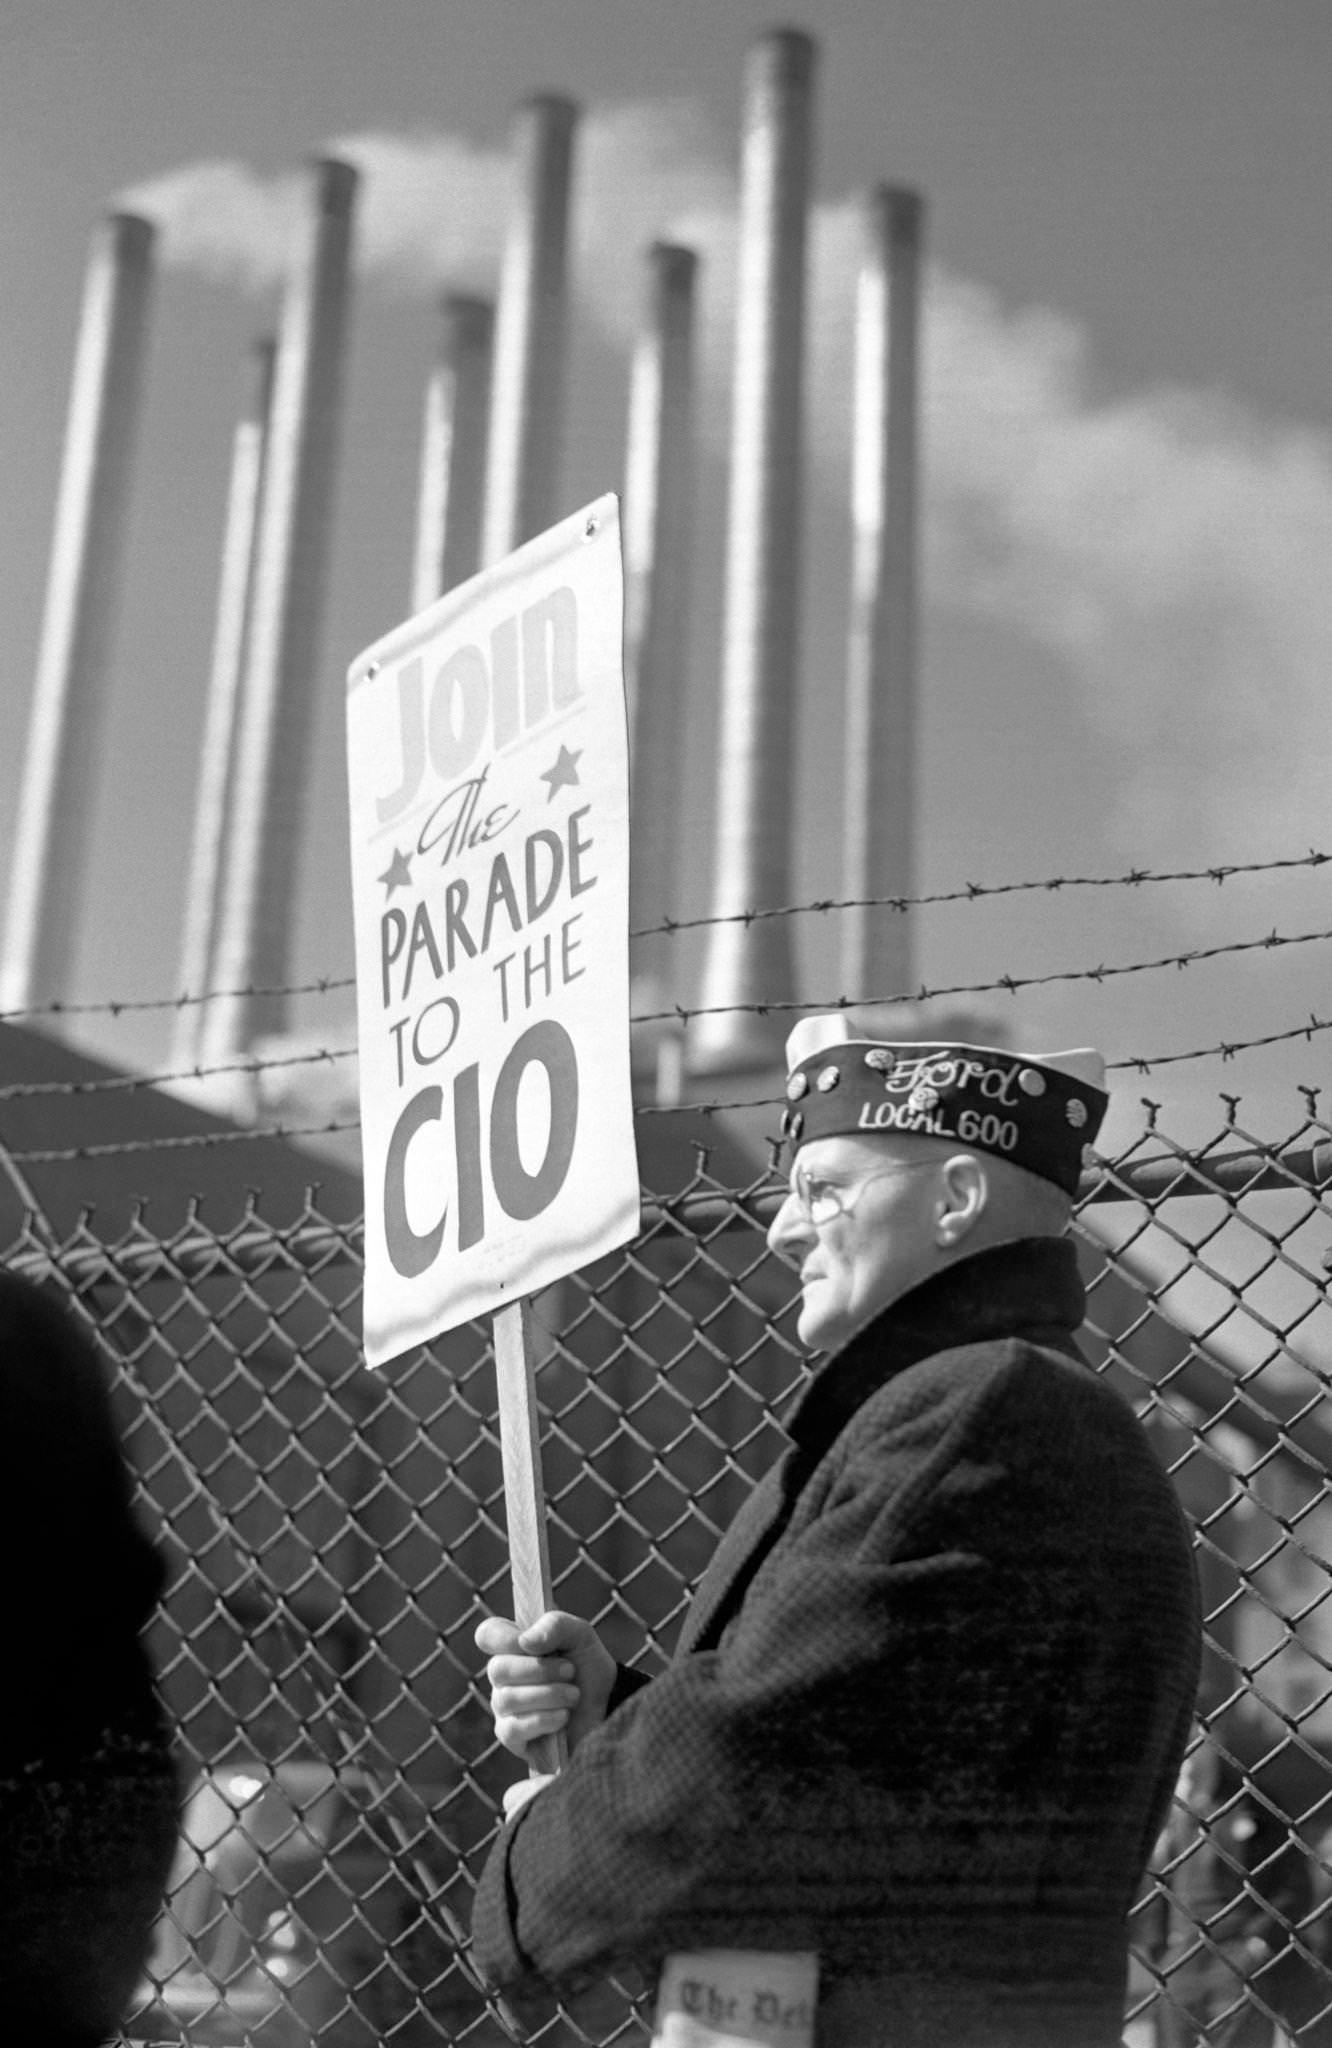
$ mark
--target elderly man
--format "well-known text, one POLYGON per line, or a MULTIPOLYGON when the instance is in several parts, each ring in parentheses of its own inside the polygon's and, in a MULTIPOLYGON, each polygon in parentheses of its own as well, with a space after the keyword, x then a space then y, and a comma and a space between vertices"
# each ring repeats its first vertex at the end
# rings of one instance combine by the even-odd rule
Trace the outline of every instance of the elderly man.
POLYGON ((654 1679, 615 1666, 588 1625, 552 1611, 523 1634, 495 1616, 480 1625, 499 1740, 521 1757, 534 1737, 564 1727, 572 1753, 565 1771, 515 1788, 474 1904, 476 1958, 498 1986, 574 1988, 626 1961, 658 1972, 657 2035, 683 2048, 704 2024, 723 2038, 861 2048, 1116 2048, 1127 1971, 1125 1917, 1164 1816, 1186 1741, 1197 1678, 1199 1623, 1189 1537, 1173 1493, 1132 1413, 1078 1355, 1084 1297, 1067 1228, 1084 1153, 1106 1109, 1101 1060, 1086 1051, 1044 1059, 960 1044, 903 1045, 852 1039, 840 1017, 805 1021, 788 1043, 790 1186, 768 1240, 801 1274, 801 1341, 830 1353, 786 1423, 791 1442, 725 1535, 693 1598, 673 1664, 654 1679))

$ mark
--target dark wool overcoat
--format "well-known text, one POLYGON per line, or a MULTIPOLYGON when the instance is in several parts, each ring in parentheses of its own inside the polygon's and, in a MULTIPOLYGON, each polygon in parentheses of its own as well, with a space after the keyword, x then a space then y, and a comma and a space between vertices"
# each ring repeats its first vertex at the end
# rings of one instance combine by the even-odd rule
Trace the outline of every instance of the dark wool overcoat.
POLYGON ((113 2034, 132 1998, 162 1900, 177 1828, 177 1774, 141 1633, 163 1584, 163 1564, 135 1517, 101 1359, 56 1299, 14 1274, 0 1272, 0 1553, 6 1562, 5 1637, 7 1661, 0 1689, 0 2038, 38 2048, 93 2048, 113 2034))
POLYGON ((518 1994, 544 1986, 573 1990, 620 1962, 653 1967, 666 1952, 707 1948, 816 1951, 820 1962, 819 2048, 1112 2048, 1121 2040, 1128 1908, 1165 1815, 1194 1708, 1201 1631, 1189 1534, 1169 1483, 1129 1407, 1084 1363, 1073 1340, 1085 1307, 1074 1251, 1065 1239, 1031 1239, 987 1249, 946 1269, 892 1304, 822 1369, 787 1422, 791 1443, 725 1534, 695 1594, 672 1665, 657 1678, 624 1673, 605 1723, 582 1742, 565 1771, 505 1827, 482 1873, 473 1918, 477 1959, 495 1984, 518 1994))

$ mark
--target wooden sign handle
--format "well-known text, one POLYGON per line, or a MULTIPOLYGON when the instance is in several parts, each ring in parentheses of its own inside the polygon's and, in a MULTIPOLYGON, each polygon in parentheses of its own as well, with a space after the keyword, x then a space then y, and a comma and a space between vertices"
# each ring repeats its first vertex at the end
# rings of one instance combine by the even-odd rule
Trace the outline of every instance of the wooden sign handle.
MULTIPOLYGON (((539 1443, 538 1413, 530 1339, 530 1307, 523 1298, 494 1312, 493 1325, 502 1461, 515 1623, 522 1629, 534 1623, 553 1603, 539 1443)), ((528 1748, 529 1773, 538 1776, 558 1771, 567 1760, 567 1743, 562 1733, 536 1738, 528 1748)))

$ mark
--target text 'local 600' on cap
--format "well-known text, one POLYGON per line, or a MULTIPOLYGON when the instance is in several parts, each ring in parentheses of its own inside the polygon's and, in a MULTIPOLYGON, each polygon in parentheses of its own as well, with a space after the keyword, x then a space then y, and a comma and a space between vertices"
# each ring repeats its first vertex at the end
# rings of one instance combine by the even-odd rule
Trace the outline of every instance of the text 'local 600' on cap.
POLYGON ((804 1018, 787 1038, 787 1099, 782 1131, 793 1150, 821 1138, 844 1135, 898 1134, 941 1138, 1004 1158, 1074 1194, 1087 1146, 1094 1140, 1108 1105, 1103 1058, 1091 1048, 1029 1057, 1008 1050, 948 1041, 906 1043, 855 1037, 846 1017, 834 1014, 804 1018))

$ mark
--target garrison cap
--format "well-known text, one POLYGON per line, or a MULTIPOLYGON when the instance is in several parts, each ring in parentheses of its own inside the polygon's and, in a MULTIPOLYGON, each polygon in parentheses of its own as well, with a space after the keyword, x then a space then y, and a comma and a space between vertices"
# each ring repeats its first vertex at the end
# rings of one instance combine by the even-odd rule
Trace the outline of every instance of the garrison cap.
POLYGON ((820 1138, 844 1135, 900 1134, 939 1138, 1008 1160, 1073 1194, 1077 1188, 1086 1147, 1094 1140, 1107 1108, 1104 1059, 1090 1047, 1039 1057, 951 1041, 895 1042, 855 1037, 844 1014, 803 1018, 787 1038, 787 1100, 781 1128, 792 1150, 820 1138))

